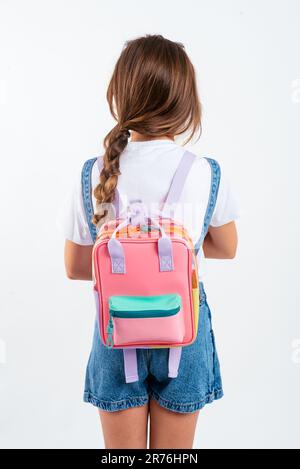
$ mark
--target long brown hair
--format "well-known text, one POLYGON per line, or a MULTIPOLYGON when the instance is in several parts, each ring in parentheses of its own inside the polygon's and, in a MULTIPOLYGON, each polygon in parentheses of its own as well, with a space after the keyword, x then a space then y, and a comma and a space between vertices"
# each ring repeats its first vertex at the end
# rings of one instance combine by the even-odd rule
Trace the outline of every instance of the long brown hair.
POLYGON ((100 181, 94 191, 97 204, 97 211, 93 219, 94 224, 98 224, 107 214, 107 209, 99 213, 102 204, 112 203, 114 199, 118 178, 120 174, 119 164, 120 156, 127 144, 130 136, 129 130, 133 130, 151 139, 166 136, 174 137, 189 131, 189 136, 185 142, 190 141, 196 132, 201 130, 201 106, 199 101, 194 68, 181 43, 169 40, 160 35, 147 35, 126 42, 114 69, 107 91, 107 99, 111 113, 117 122, 116 126, 105 136, 104 143, 103 169, 100 174, 100 181))

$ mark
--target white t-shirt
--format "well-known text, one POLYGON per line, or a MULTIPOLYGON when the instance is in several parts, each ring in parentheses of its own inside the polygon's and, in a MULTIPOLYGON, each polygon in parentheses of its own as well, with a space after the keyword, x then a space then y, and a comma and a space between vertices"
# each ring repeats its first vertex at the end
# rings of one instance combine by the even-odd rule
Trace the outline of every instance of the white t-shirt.
MULTIPOLYGON (((172 141, 160 139, 161 140, 137 141, 129 141, 120 158, 120 168, 121 174, 118 179, 118 189, 122 203, 121 216, 125 213, 127 205, 130 200, 141 199, 147 208, 149 217, 157 215, 157 208, 164 199, 169 189, 172 179, 183 154, 187 149, 172 141)), ((187 229, 195 244, 199 240, 210 193, 211 175, 210 165, 205 158, 197 157, 192 166, 183 188, 179 203, 175 205, 174 219, 184 225, 187 229)), ((81 174, 78 175, 74 188, 61 209, 58 218, 58 223, 66 239, 70 240, 80 245, 92 245, 93 243, 88 227, 84 210, 81 189, 81 174)), ((221 167, 221 179, 216 204, 210 225, 216 227, 223 225, 238 218, 239 212, 236 200, 228 181, 224 176, 221 167)), ((99 170, 95 163, 92 172, 92 183, 93 189, 99 182, 99 170)), ((198 254, 199 262, 199 279, 203 280, 203 253, 201 249, 198 254)), ((95 200, 93 196, 94 210, 95 208, 95 200)))

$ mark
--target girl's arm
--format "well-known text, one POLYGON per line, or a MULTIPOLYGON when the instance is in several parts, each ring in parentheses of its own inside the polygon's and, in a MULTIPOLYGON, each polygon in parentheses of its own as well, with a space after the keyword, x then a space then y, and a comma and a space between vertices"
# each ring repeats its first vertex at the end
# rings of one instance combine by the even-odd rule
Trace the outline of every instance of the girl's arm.
POLYGON ((203 243, 203 248, 204 254, 206 258, 225 259, 231 259, 235 257, 237 246, 238 240, 236 227, 235 222, 231 222, 226 224, 218 227, 209 226, 209 229, 203 243))
POLYGON ((69 279, 80 280, 92 280, 92 253, 93 245, 83 246, 84 245, 79 245, 71 241, 67 240, 65 242, 65 248, 64 255, 66 274, 69 279))

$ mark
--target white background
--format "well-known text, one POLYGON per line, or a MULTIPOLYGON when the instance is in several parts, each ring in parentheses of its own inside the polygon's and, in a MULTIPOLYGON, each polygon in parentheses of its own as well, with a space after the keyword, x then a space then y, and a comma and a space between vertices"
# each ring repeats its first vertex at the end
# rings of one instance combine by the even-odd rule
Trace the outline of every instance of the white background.
POLYGON ((240 244, 237 258, 232 261, 208 261, 206 285, 222 369, 225 397, 204 409, 200 415, 195 448, 277 448, 299 447, 300 391, 299 245, 299 139, 300 95, 299 26, 300 4, 299 0, 208 0, 128 1, 76 0, 26 1, 0 0, 1 198, 0 393, 0 446, 10 448, 97 448, 103 445, 96 408, 82 402, 84 375, 91 343, 94 320, 94 306, 89 283, 69 281, 65 277, 63 262, 63 241, 56 227, 57 212, 82 163, 102 151, 102 140, 114 124, 105 101, 105 93, 113 67, 125 41, 147 33, 159 33, 170 39, 183 42, 196 68, 204 111, 202 139, 191 149, 203 155, 215 157, 223 165, 235 188, 243 211, 239 224, 240 244))

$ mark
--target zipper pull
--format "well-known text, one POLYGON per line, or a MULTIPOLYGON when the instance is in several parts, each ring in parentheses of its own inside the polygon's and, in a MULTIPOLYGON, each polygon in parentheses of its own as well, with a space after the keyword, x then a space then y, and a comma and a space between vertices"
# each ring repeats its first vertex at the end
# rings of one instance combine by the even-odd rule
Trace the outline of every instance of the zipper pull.
POLYGON ((159 228, 157 226, 153 225, 141 225, 140 230, 144 232, 159 231, 159 228))
POLYGON ((113 341, 113 330, 114 326, 113 321, 111 315, 110 318, 106 328, 106 331, 108 334, 106 341, 106 345, 110 348, 112 348, 114 344, 113 341))

